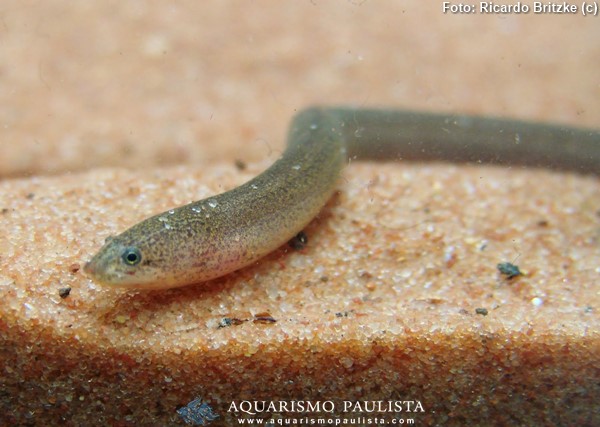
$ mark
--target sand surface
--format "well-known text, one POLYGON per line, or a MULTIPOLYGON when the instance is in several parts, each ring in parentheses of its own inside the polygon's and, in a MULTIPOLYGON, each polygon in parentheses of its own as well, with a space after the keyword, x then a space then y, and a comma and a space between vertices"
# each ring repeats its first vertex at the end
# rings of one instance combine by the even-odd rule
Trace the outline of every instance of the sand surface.
POLYGON ((337 194, 307 229, 309 246, 299 251, 284 247, 252 266, 207 284, 160 292, 139 293, 104 288, 92 282, 80 269, 106 238, 152 214, 235 187, 265 169, 281 152, 292 113, 314 103, 398 107, 415 110, 472 113, 600 127, 600 29, 597 18, 583 16, 443 14, 439 3, 403 2, 244 1, 160 3, 135 2, 73 4, 53 1, 3 6, 0 23, 0 177, 0 359, 0 425, 183 425, 175 410, 200 396, 221 416, 215 424, 232 425, 237 417, 227 411, 232 401, 276 400, 345 401, 419 401, 425 410, 381 415, 416 420, 416 425, 599 424, 600 391, 600 185, 597 177, 531 169, 457 165, 446 163, 354 163, 346 169, 337 194), (496 267, 500 262, 516 263, 524 274, 509 280, 496 267))

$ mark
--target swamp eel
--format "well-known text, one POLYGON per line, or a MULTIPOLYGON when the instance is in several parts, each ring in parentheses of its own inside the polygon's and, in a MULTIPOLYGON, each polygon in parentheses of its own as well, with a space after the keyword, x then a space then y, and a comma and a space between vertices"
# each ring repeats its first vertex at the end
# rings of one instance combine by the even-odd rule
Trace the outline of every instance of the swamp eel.
POLYGON ((334 192, 342 170, 347 163, 356 159, 415 160, 421 161, 440 160, 455 162, 490 163, 567 170, 583 174, 600 174, 600 131, 573 128, 564 126, 475 116, 430 114, 393 110, 315 107, 304 110, 297 114, 291 123, 286 151, 272 166, 250 181, 232 190, 150 217, 116 236, 108 238, 104 246, 85 266, 85 271, 96 282, 107 285, 143 289, 163 289, 183 286, 220 277, 255 262, 288 241, 305 227, 319 212, 334 192))

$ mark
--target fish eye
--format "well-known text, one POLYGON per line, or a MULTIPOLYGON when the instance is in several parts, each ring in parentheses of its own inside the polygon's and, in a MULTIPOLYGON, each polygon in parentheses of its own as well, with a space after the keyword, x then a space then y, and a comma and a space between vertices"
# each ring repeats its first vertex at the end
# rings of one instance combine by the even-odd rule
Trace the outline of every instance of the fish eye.
POLYGON ((134 266, 140 263, 142 259, 141 253, 137 248, 133 247, 129 247, 124 250, 121 256, 126 265, 134 266))

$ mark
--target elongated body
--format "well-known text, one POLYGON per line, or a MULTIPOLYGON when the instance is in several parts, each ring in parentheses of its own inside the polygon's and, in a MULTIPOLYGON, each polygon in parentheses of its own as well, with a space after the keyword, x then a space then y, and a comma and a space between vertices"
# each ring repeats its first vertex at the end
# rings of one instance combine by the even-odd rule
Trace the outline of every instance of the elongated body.
POLYGON ((595 174, 600 173, 600 131, 579 129, 543 124, 489 118, 427 114, 389 110, 371 110, 344 108, 311 108, 299 113, 291 123, 286 151, 270 168, 244 185, 227 192, 171 210, 144 220, 117 236, 109 238, 106 243, 85 267, 86 272, 97 282, 108 285, 147 289, 171 288, 201 282, 221 276, 254 262, 286 242, 304 228, 316 216, 335 190, 339 176, 348 159, 431 160, 482 162, 552 168, 595 174))

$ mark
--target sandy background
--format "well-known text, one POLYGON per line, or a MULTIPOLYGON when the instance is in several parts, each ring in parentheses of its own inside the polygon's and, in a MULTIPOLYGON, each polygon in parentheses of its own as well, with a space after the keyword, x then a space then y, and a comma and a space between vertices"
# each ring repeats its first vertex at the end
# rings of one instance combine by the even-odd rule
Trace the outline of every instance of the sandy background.
POLYGON ((487 114, 595 126, 600 115, 598 78, 599 32, 597 18, 583 16, 442 14, 441 2, 393 1, 380 4, 372 1, 306 1, 178 3, 166 5, 159 2, 5 2, 1 10, 0 45, 0 175, 7 176, 80 170, 98 166, 148 167, 152 164, 203 164, 236 156, 251 161, 262 159, 274 148, 283 146, 283 136, 291 113, 310 104, 325 103, 401 107, 424 110, 487 114))
POLYGON ((597 424, 600 395, 600 293, 600 189, 598 178, 531 170, 432 164, 354 164, 347 169, 339 193, 307 230, 311 244, 299 253, 282 248, 258 264, 208 284, 165 292, 133 293, 99 287, 83 275, 81 268, 107 237, 154 213, 237 186, 267 167, 280 154, 289 120, 295 111, 316 103, 395 107, 425 111, 469 113, 600 127, 600 18, 583 16, 442 14, 440 1, 289 1, 151 2, 0 2, 0 330, 1 336, 0 421, 10 425, 182 425, 174 410, 201 395, 222 415, 222 423, 234 422, 225 409, 233 399, 420 399, 427 411, 414 417, 422 424, 597 424), (497 262, 516 261, 527 275, 508 282, 496 271, 497 262), (224 318, 242 320, 231 327, 218 327, 224 318), (58 295, 64 287, 72 287, 67 299, 58 295), (257 321, 266 313, 278 322, 257 321), (235 159, 249 166, 240 172, 235 159))

